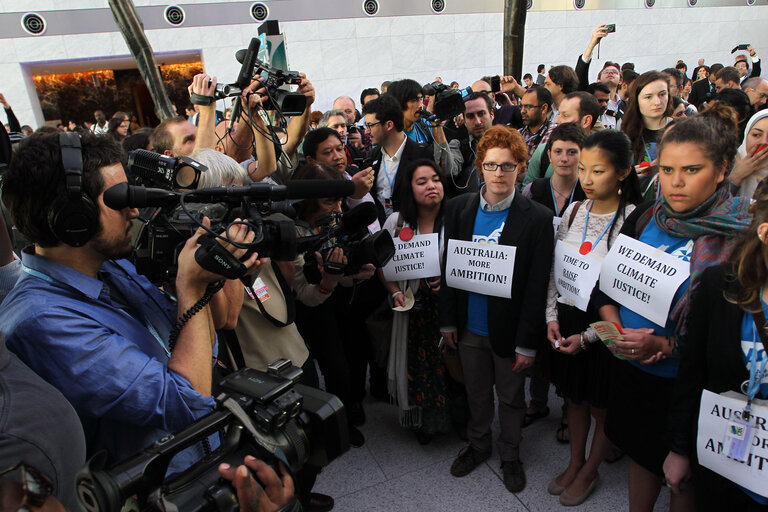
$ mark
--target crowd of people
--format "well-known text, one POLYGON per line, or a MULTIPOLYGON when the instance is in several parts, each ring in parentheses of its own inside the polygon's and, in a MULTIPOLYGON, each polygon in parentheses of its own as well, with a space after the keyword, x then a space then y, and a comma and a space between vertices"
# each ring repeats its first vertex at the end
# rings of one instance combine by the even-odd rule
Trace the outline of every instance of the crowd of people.
MULTIPOLYGON (((108 466, 122 460, 213 411, 216 374, 245 367, 263 370, 282 357, 302 369, 301 383, 336 394, 346 410, 345 434, 354 448, 364 445, 365 395, 395 404, 401 425, 422 445, 453 431, 468 443, 447 469, 457 479, 469 474, 493 453, 491 427, 498 402, 499 450, 504 486, 513 494, 526 488, 526 471, 519 455, 523 429, 549 414, 549 384, 563 400, 557 441, 570 444, 570 456, 546 488, 564 507, 583 504, 599 484, 601 464, 629 456, 629 510, 651 511, 663 486, 671 487, 670 510, 768 510, 768 463, 766 453, 768 333, 768 247, 768 80, 761 77, 761 60, 751 45, 729 66, 701 61, 690 72, 683 61, 663 70, 635 70, 634 64, 605 61, 595 83, 588 80, 592 53, 611 28, 600 24, 574 66, 537 67, 537 75, 483 77, 468 86, 450 83, 464 110, 443 120, 435 115, 437 98, 413 79, 400 79, 362 90, 359 100, 338 96, 329 112, 312 111, 317 91, 303 73, 296 93, 306 96, 304 113, 288 118, 271 109, 267 90, 258 78, 241 94, 239 108, 218 112, 213 98, 217 79, 201 73, 192 80, 186 115, 168 118, 155 127, 140 127, 132 114, 95 112, 93 122, 23 130, 2 94, 10 136, 0 137, 0 157, 8 163, 1 182, 6 225, 0 229, 0 331, 0 467, 13 467, 1 477, 3 502, 37 506, 54 497, 70 510, 78 510, 73 477, 89 456, 106 449, 108 466), (195 181, 197 187, 279 185, 302 180, 350 180, 355 188, 350 196, 298 200, 294 205, 296 236, 322 234, 340 215, 368 202, 376 207, 367 233, 389 232, 397 247, 391 262, 379 269, 369 262, 344 273, 349 254, 333 243, 286 261, 243 250, 257 235, 238 219, 226 228, 219 243, 246 267, 253 286, 203 270, 194 257, 209 220, 178 249, 177 268, 169 287, 160 290, 132 265, 132 225, 148 221, 137 208, 109 209, 102 196, 111 186, 136 179, 125 165, 128 152, 138 149, 195 160, 207 168, 195 181), (721 433, 710 438, 699 404, 728 399, 732 413, 715 414, 721 433)), ((250 457, 242 463, 256 473, 265 490, 244 469, 222 464, 220 474, 234 484, 242 502, 315 511, 333 509, 333 498, 311 492, 319 468, 308 464, 291 476, 250 457)), ((214 435, 174 457, 167 475, 181 474, 221 441, 214 435)))

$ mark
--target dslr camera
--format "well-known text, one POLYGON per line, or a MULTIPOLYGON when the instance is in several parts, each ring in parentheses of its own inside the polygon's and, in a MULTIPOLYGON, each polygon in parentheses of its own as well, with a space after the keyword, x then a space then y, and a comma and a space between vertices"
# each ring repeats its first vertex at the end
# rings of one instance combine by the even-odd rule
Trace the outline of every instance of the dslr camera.
POLYGON ((77 494, 83 509, 92 512, 111 512, 120 510, 151 511, 237 511, 239 507, 235 488, 218 474, 218 464, 240 465, 246 455, 252 455, 274 466, 281 460, 293 475, 306 463, 321 467, 325 466, 349 449, 346 413, 341 402, 336 396, 297 383, 303 371, 287 360, 281 359, 270 364, 267 372, 245 368, 228 376, 221 381, 214 411, 179 432, 164 437, 138 454, 110 468, 104 468, 105 452, 98 454, 89 460, 76 479, 77 494), (222 441, 219 447, 184 473, 165 478, 169 462, 179 451, 206 440, 218 432, 222 441))

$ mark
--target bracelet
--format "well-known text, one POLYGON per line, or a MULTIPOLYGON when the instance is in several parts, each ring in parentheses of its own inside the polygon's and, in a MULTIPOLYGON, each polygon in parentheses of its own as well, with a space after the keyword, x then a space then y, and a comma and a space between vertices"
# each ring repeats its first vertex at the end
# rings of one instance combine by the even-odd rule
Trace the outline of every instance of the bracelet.
POLYGON ((391 296, 393 299, 397 297, 399 295, 404 293, 400 290, 396 290, 398 291, 392 293, 391 296))
POLYGON ((584 336, 585 333, 583 332, 581 333, 580 334, 580 347, 582 351, 586 351, 586 346, 584 336))
POLYGON ((321 294, 328 295, 332 293, 333 291, 333 289, 326 289, 320 285, 318 285, 318 290, 321 294))

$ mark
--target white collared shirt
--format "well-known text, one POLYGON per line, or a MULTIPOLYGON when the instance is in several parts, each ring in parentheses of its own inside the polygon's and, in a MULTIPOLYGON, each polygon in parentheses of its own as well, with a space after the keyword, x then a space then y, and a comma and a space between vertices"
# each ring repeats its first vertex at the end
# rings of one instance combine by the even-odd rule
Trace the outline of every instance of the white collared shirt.
POLYGON ((387 154, 385 149, 382 145, 382 160, 377 179, 377 196, 382 205, 384 205, 386 215, 389 216, 393 211, 391 203, 393 188, 404 148, 409 137, 404 136, 402 143, 394 155, 390 156, 387 154))

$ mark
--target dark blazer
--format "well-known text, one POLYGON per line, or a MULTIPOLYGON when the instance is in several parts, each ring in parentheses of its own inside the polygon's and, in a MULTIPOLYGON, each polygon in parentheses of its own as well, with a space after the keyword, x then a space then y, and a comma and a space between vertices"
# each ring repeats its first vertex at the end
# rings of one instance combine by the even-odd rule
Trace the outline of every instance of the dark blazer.
POLYGON ((733 295, 741 288, 734 276, 732 264, 727 263, 705 269, 700 283, 692 298, 687 343, 681 347, 680 366, 668 417, 668 442, 672 451, 683 454, 689 454, 695 458, 695 438, 702 388, 718 394, 730 390, 739 391, 742 382, 750 377, 743 360, 741 349, 741 327, 744 311, 725 299, 724 292, 733 295))
MULTIPOLYGON (((514 357, 516 346, 537 350, 546 338, 545 310, 547 290, 554 246, 554 237, 551 211, 516 192, 499 240, 500 245, 516 246, 516 254, 510 299, 488 296, 488 317, 489 337, 495 353, 501 357, 514 357)), ((446 239, 472 240, 475 221, 480 200, 480 193, 467 194, 451 199, 447 204, 444 218, 446 239)), ((444 284, 440 290, 440 327, 456 326, 460 334, 467 324, 468 292, 448 287, 444 284)), ((447 249, 442 268, 443 283, 446 283, 445 268, 447 249)))
MULTIPOLYGON (((406 141, 396 175, 393 184, 393 189, 392 193, 395 204, 395 210, 398 210, 396 202, 397 202, 402 173, 400 172, 411 162, 420 159, 425 159, 434 160, 434 150, 432 144, 419 144, 406 137, 406 141)), ((382 151, 380 146, 376 146, 372 148, 369 159, 372 163, 371 165, 375 173, 374 181, 370 192, 376 204, 379 214, 379 221, 383 225, 386 219, 384 207, 380 202, 377 196, 377 182, 382 163, 382 151)))
POLYGON ((709 77, 701 79, 693 83, 691 92, 688 98, 688 102, 694 105, 698 109, 702 103, 706 102, 707 96, 711 91, 709 77))

